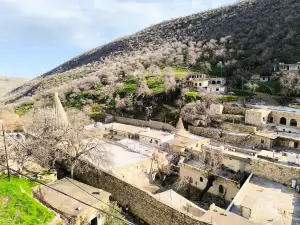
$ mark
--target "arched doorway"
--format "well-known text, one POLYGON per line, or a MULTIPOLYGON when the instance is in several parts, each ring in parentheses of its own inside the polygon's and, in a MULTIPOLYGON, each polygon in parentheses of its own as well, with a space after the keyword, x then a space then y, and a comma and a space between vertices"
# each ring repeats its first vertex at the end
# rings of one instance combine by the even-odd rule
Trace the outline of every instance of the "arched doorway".
POLYGON ((216 84, 216 81, 212 81, 212 84, 216 84))
POLYGON ((221 81, 217 81, 217 84, 221 84, 221 81))
POLYGON ((291 126, 297 127, 297 121, 295 119, 291 119, 290 123, 290 127, 291 126))
POLYGON ((223 185, 219 185, 219 193, 223 194, 224 193, 224 189, 223 185))
POLYGON ((281 117, 280 120, 280 124, 285 125, 286 125, 286 118, 285 117, 281 117))

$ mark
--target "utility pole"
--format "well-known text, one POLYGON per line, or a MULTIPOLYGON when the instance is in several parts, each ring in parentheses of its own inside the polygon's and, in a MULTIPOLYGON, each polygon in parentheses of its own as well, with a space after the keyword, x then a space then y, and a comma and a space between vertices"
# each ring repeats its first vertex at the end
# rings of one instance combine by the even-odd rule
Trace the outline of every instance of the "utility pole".
POLYGON ((5 153, 7 168, 8 177, 8 181, 10 181, 10 173, 8 159, 7 149, 6 140, 4 127, 2 124, 2 130, 4 145, 5 153))

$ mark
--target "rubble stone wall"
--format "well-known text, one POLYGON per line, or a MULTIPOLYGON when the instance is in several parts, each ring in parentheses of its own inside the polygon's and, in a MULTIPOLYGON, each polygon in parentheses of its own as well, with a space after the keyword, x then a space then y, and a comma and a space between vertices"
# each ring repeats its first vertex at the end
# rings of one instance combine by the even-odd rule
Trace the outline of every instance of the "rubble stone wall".
MULTIPOLYGON (((84 161, 80 161, 74 170, 74 174, 76 178, 85 183, 111 193, 112 197, 119 202, 122 206, 128 205, 131 212, 132 212, 148 224, 153 225, 207 225, 207 223, 201 221, 186 214, 176 210, 161 202, 157 199, 149 192, 140 189, 122 180, 121 180, 110 174, 102 171, 94 166, 84 161), (82 168, 86 168, 83 171, 82 168)), ((65 168, 68 168, 65 163, 64 161, 65 168)))
POLYGON ((226 114, 222 114, 220 115, 215 115, 211 116, 211 119, 214 120, 220 120, 229 122, 233 122, 244 123, 245 119, 245 117, 241 115, 226 114))
POLYGON ((253 126, 249 126, 242 124, 227 123, 223 123, 221 126, 222 129, 231 131, 244 132, 249 133, 254 135, 257 129, 253 126))
POLYGON ((235 107, 227 106, 225 105, 223 110, 223 114, 241 115, 243 115, 244 116, 247 109, 242 107, 235 107))
POLYGON ((172 132, 176 130, 172 125, 161 122, 155 121, 151 121, 153 120, 147 121, 134 119, 122 117, 117 117, 116 115, 115 120, 117 122, 132 125, 136 126, 149 127, 153 129, 159 130, 163 130, 167 131, 172 132))
POLYGON ((252 135, 242 134, 244 135, 231 133, 217 129, 215 129, 199 127, 189 126, 189 131, 194 134, 205 137, 209 138, 222 142, 233 145, 244 146, 251 146, 255 143, 255 139, 252 135))
POLYGON ((257 159, 253 159, 246 169, 249 172, 251 172, 256 175, 276 182, 290 186, 292 182, 292 178, 296 178, 298 183, 300 180, 300 167, 296 167, 283 165, 276 163, 270 162, 265 160, 257 159))

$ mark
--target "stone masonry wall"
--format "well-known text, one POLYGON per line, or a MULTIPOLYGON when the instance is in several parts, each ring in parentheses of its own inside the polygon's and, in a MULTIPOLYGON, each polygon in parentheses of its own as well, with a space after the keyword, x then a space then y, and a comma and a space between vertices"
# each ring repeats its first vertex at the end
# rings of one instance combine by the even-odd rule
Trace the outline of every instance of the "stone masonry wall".
POLYGON ((153 129, 159 130, 163 130, 171 132, 175 131, 175 127, 172 126, 172 125, 161 122, 155 121, 151 121, 153 120, 147 121, 134 119, 122 117, 115 117, 115 121, 121 123, 128 124, 136 126, 149 127, 153 129))
POLYGON ((244 116, 247 109, 242 107, 235 107, 227 106, 225 105, 223 110, 223 114, 241 115, 243 115, 244 116))
POLYGON ((215 129, 199 127, 189 126, 189 131, 194 134, 205 137, 214 139, 215 140, 229 144, 240 146, 249 146, 255 143, 254 137, 250 135, 245 134, 243 135, 231 133, 224 131, 220 129, 215 129))
MULTIPOLYGON (((164 204, 158 200, 154 198, 151 193, 140 189, 117 178, 112 175, 102 171, 94 166, 84 161, 80 161, 74 170, 75 177, 87 184, 102 189, 107 192, 111 193, 112 197, 118 201, 122 206, 128 205, 130 210, 131 211, 147 223, 151 225, 207 225, 207 223, 200 221, 174 209, 164 204), (82 168, 86 168, 83 171, 82 168)), ((66 165, 64 165, 67 169, 66 165)))
POLYGON ((226 114, 223 114, 219 115, 213 115, 209 117, 213 120, 219 120, 229 122, 233 122, 244 123, 245 119, 245 117, 241 115, 226 114))
POLYGON ((300 179, 300 167, 295 167, 283 165, 277 163, 273 163, 265 160, 257 159, 253 159, 250 164, 246 169, 249 172, 251 172, 256 175, 276 182, 290 186, 292 178, 296 178, 299 183, 300 179))
POLYGON ((224 122, 221 126, 222 129, 232 131, 242 132, 249 133, 254 135, 257 129, 253 126, 249 126, 242 124, 225 123, 224 122))

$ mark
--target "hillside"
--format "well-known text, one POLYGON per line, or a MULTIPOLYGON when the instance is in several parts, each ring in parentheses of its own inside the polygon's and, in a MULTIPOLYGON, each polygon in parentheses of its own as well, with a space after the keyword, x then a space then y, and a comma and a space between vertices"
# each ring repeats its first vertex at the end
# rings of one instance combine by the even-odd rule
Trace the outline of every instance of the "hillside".
POLYGON ((130 108, 136 104, 134 99, 138 97, 146 98, 150 93, 156 95, 167 93, 173 101, 186 94, 171 87, 174 83, 171 73, 175 76, 177 87, 183 87, 185 77, 192 72, 204 72, 214 76, 227 76, 229 89, 237 88, 254 73, 268 75, 272 73, 274 63, 282 62, 289 63, 294 63, 300 60, 300 2, 296 0, 249 0, 233 5, 164 22, 147 28, 130 36, 112 41, 112 42, 94 49, 74 58, 11 92, 5 100, 6 104, 16 102, 22 105, 27 105, 48 97, 53 91, 58 91, 66 106, 82 108, 86 105, 96 105, 93 110, 97 112, 101 109, 115 109, 119 106, 130 108))
POLYGON ((0 98, 15 88, 25 83, 28 80, 21 78, 15 78, 3 76, 0 76, 0 98))

